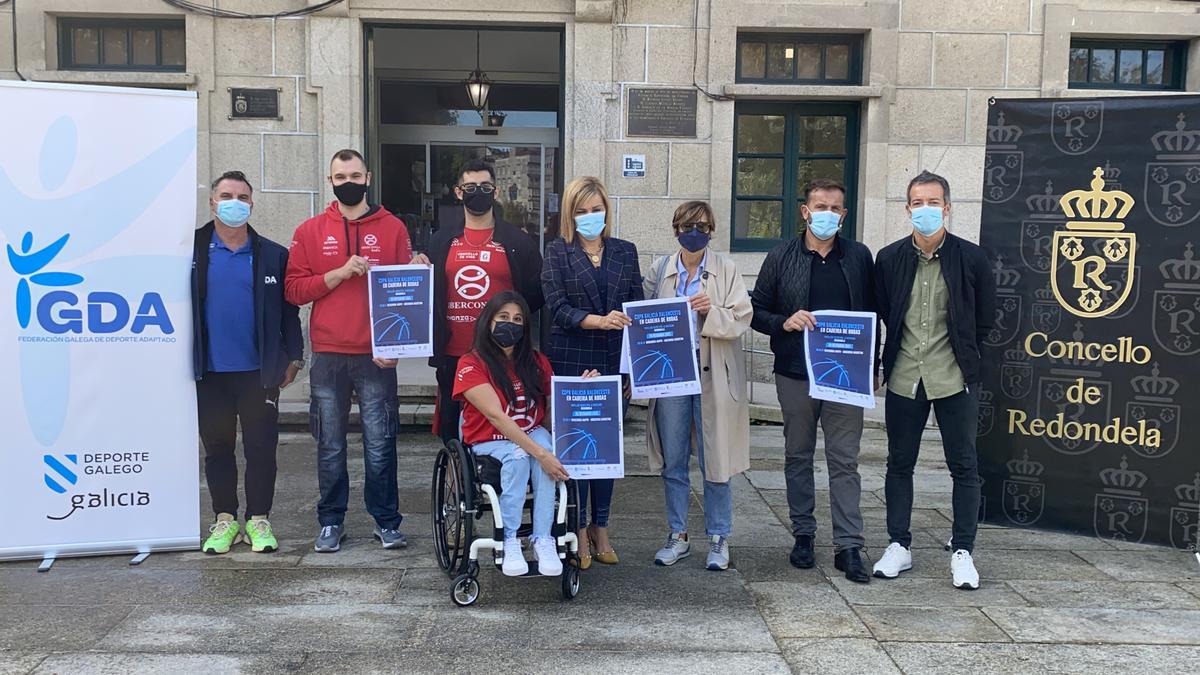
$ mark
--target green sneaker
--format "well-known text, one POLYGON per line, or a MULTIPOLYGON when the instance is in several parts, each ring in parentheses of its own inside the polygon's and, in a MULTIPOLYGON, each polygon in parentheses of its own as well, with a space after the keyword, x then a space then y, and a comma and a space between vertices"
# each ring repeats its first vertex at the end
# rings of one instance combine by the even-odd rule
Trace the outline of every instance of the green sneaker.
POLYGON ((272 532, 271 526, 268 520, 264 519, 251 519, 246 522, 246 533, 244 540, 251 545, 253 552, 272 552, 277 550, 278 546, 277 542, 272 532))
POLYGON ((232 545, 241 541, 238 522, 231 520, 219 520, 209 527, 210 535, 203 544, 202 551, 207 554, 223 554, 228 552, 232 545))

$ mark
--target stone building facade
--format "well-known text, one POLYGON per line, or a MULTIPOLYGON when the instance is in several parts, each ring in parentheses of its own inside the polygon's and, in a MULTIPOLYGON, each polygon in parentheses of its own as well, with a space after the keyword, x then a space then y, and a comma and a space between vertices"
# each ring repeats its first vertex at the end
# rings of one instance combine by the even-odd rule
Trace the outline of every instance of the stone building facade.
MULTIPOLYGON (((851 188, 852 234, 875 250, 910 230, 904 215, 905 186, 912 175, 925 168, 948 176, 954 191, 953 230, 976 240, 983 196, 987 109, 989 98, 1123 95, 1132 90, 1200 91, 1200 3, 1181 0, 742 0, 509 0, 493 3, 348 0, 303 17, 217 18, 155 0, 11 0, 0 8, 0 78, 86 83, 181 88, 198 92, 198 205, 207 214, 205 179, 235 167, 251 175, 256 191, 256 224, 271 237, 286 242, 295 226, 333 199, 324 175, 329 156, 342 146, 366 149, 378 191, 412 183, 413 203, 393 210, 428 216, 449 188, 437 174, 435 144, 527 147, 536 151, 504 154, 507 167, 523 176, 515 191, 549 236, 563 182, 580 175, 600 175, 614 196, 618 234, 635 242, 646 258, 672 250, 670 214, 685 199, 709 199, 722 229, 713 247, 731 251, 750 284, 771 241, 794 235, 796 183, 810 174, 841 170, 851 188), (183 63, 152 70, 76 63, 91 58, 88 43, 71 52, 67 27, 92 21, 163 21, 184 31, 183 63), (505 86, 525 86, 515 108, 556 87, 557 111, 544 104, 484 133, 456 113, 418 121, 416 90, 390 87, 391 80, 442 82, 428 105, 437 108, 476 62, 493 77, 496 102, 505 86), (654 137, 635 125, 631 91, 695 91, 695 133, 654 137), (234 88, 277 89, 280 114, 272 119, 231 119, 234 88), (1107 49, 1140 57, 1138 86, 1121 86, 1125 75, 1103 74, 1107 49), (644 176, 625 177, 626 156, 644 157, 644 176), (1082 90, 1076 80, 1091 67, 1102 81, 1082 90), (408 151, 384 151, 394 132, 408 151), (1150 75, 1165 54, 1173 73, 1150 75), (390 173, 407 172, 389 188, 390 173)), ((317 0, 214 0, 218 9, 267 14, 301 9, 317 0)), ((124 45, 95 36, 101 53, 124 45)))

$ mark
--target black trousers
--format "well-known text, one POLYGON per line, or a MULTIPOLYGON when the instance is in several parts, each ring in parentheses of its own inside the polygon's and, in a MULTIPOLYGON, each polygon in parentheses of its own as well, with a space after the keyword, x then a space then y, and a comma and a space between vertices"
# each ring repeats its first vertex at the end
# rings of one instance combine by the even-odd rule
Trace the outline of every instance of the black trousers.
POLYGON ((453 390, 457 368, 457 359, 450 357, 446 357, 454 360, 451 365, 441 365, 436 368, 436 376, 438 388, 438 427, 435 433, 445 442, 460 438, 459 429, 461 410, 461 403, 453 399, 453 390))
POLYGON ((977 530, 981 493, 976 444, 979 402, 977 386, 949 397, 929 401, 922 383, 918 388, 915 400, 887 391, 885 415, 888 439, 888 454, 885 486, 887 525, 890 540, 910 548, 912 539, 910 528, 913 502, 913 476, 925 425, 931 406, 935 412, 942 441, 945 459, 953 480, 952 504, 953 508, 952 549, 972 552, 977 530))
POLYGON ((269 515, 272 506, 277 472, 276 455, 278 440, 278 388, 262 388, 259 371, 225 373, 209 372, 197 384, 199 429, 205 452, 205 472, 215 514, 228 513, 237 518, 239 506, 237 491, 238 475, 235 453, 238 421, 241 422, 245 472, 246 518, 269 515))

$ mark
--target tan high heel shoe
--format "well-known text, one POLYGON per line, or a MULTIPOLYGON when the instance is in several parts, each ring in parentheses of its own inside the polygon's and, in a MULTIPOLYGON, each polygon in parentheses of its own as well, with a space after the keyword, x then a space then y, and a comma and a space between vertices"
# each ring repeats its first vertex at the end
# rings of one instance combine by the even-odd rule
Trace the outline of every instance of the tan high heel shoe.
POLYGON ((590 568, 593 560, 593 556, 591 552, 592 545, 590 539, 590 534, 586 528, 577 533, 579 544, 579 559, 577 565, 580 570, 586 570, 590 568), (586 549, 588 551, 585 555, 582 551, 586 549))
MULTIPOLYGON (((597 562, 609 565, 614 565, 619 562, 619 558, 616 552, 612 549, 611 542, 608 551, 593 552, 592 556, 597 562)), ((591 539, 593 548, 598 548, 595 543, 595 538, 594 531, 599 528, 592 526, 588 526, 588 534, 591 539)))

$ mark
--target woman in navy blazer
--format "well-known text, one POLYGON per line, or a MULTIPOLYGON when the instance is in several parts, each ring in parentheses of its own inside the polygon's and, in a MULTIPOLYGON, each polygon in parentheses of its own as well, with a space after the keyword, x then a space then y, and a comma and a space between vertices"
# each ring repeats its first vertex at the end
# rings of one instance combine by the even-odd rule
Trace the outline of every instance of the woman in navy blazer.
MULTIPOLYGON (((603 184, 595 177, 579 177, 566 186, 562 200, 561 237, 551 242, 545 252, 541 279, 546 302, 545 307, 551 318, 551 330, 546 352, 555 373, 576 373, 594 369, 605 375, 618 375, 623 328, 631 322, 621 310, 623 303, 644 299, 637 249, 634 244, 611 236, 610 200, 603 184)), ((619 560, 609 541, 607 528, 614 483, 612 479, 580 480, 580 567, 585 570, 594 560, 607 564, 616 564, 619 560), (588 525, 588 505, 592 521, 588 525)), ((630 393, 626 379, 626 404, 630 393)))

